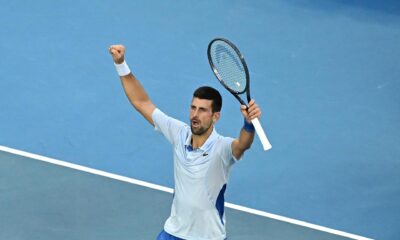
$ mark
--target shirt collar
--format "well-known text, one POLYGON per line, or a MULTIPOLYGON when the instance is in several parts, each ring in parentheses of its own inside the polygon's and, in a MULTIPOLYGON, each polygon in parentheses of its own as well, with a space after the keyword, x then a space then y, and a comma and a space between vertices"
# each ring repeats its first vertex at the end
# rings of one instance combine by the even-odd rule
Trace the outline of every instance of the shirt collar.
MULTIPOLYGON (((199 149, 203 151, 205 151, 214 143, 218 136, 218 134, 214 127, 213 130, 209 137, 208 137, 206 141, 199 149)), ((190 130, 189 133, 185 143, 185 147, 188 149, 192 149, 191 142, 192 138, 192 134, 190 130)))

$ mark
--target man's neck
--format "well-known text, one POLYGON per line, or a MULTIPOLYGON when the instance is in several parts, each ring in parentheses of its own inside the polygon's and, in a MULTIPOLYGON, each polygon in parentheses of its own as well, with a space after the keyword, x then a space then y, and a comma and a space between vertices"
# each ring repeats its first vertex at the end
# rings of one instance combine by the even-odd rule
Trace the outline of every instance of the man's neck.
POLYGON ((207 140, 211 134, 213 130, 214 127, 213 126, 209 128, 208 131, 201 135, 196 135, 192 134, 191 144, 192 144, 193 149, 196 149, 201 147, 207 140))

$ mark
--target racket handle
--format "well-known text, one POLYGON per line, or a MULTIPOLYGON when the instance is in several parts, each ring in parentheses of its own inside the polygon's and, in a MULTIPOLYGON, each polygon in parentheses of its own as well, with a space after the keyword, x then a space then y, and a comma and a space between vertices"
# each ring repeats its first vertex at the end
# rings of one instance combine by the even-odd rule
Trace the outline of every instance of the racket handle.
POLYGON ((263 146, 264 151, 266 151, 272 148, 272 146, 267 138, 263 129, 260 123, 258 118, 254 118, 256 119, 252 119, 251 121, 260 140, 263 146))

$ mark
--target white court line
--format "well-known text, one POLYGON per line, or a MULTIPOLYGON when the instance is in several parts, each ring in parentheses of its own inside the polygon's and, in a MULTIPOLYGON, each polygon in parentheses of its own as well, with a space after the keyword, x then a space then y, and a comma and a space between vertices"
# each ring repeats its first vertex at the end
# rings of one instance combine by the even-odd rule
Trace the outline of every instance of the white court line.
MULTIPOLYGON (((115 174, 110 173, 103 171, 75 164, 70 163, 63 161, 34 154, 23 151, 10 148, 0 145, 0 151, 11 153, 17 155, 34 159, 77 170, 106 177, 117 180, 162 191, 164 192, 173 193, 173 189, 155 184, 115 174)), ((345 237, 357 240, 372 240, 372 239, 329 228, 309 223, 302 221, 281 216, 258 210, 226 202, 225 206, 229 208, 241 211, 248 213, 265 217, 289 223, 329 233, 336 235, 345 237)))

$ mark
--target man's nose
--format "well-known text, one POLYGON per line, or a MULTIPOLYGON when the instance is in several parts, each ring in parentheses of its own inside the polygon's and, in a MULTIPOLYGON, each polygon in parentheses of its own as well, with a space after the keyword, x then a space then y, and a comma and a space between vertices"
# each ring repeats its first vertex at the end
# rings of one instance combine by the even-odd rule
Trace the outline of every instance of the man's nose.
POLYGON ((197 117, 198 115, 198 109, 192 109, 192 117, 197 117))

